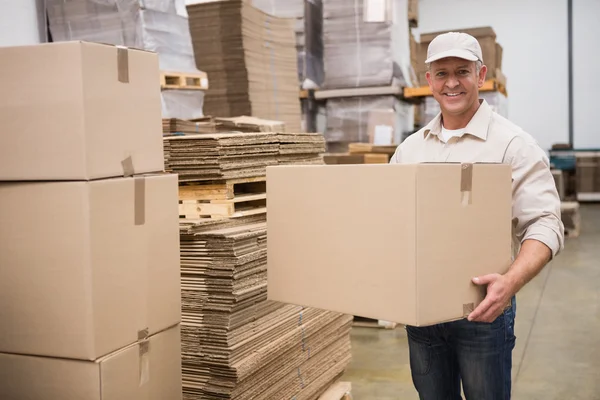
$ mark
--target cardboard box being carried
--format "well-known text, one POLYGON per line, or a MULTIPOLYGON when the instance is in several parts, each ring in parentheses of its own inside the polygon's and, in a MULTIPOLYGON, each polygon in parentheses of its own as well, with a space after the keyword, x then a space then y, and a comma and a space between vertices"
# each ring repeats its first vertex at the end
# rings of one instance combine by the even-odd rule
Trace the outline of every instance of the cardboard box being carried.
POLYGON ((178 221, 178 184, 176 175, 150 175, 141 177, 72 182, 0 183, 0 327, 0 352, 94 360, 180 322, 179 240, 178 221))
POLYGON ((178 400, 182 398, 180 334, 179 324, 167 330, 107 355, 96 361, 85 361, 21 355, 0 354, 0 398, 5 400, 178 400))
POLYGON ((273 300, 417 326, 427 325, 463 318, 481 302, 485 292, 471 282, 472 277, 484 274, 506 272, 511 262, 511 169, 507 164, 417 164, 413 165, 356 165, 267 167, 267 194, 269 201, 268 236, 268 298, 273 300))
POLYGON ((0 180, 7 181, 42 180, 84 180, 163 171, 160 91, 158 61, 155 53, 87 42, 66 42, 38 45, 0 48, 0 58, 2 62, 0 108, 0 180))

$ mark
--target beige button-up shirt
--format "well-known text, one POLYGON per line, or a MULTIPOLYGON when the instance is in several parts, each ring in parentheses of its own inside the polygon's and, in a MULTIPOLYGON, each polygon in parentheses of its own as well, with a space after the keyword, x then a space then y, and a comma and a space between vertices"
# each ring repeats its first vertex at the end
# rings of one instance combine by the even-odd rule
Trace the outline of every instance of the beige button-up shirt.
POLYGON ((560 215, 560 199, 549 166, 549 161, 544 151, 540 148, 532 137, 517 126, 493 111, 484 99, 476 113, 466 127, 464 135, 453 137, 445 144, 440 137, 442 122, 441 112, 427 126, 410 136, 400 145, 391 159, 390 163, 455 162, 489 162, 504 163, 512 165, 513 191, 513 233, 514 253, 517 253, 521 243, 527 239, 536 239, 550 248, 554 257, 564 247, 564 229, 560 215))

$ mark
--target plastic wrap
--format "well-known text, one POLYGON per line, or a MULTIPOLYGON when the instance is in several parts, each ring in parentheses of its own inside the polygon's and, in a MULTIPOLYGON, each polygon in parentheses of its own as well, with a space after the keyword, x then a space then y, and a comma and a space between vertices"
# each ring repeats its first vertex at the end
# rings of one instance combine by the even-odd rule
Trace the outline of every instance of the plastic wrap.
POLYGON ((323 21, 323 8, 321 0, 252 0, 253 6, 269 14, 283 18, 292 18, 296 19, 295 27, 299 80, 302 87, 306 89, 320 87, 323 81, 324 74, 323 59, 323 43, 322 39, 323 21))
POLYGON ((393 138, 395 143, 400 143, 406 136, 414 130, 414 106, 408 103, 400 101, 393 96, 368 96, 366 97, 353 97, 328 99, 326 107, 327 118, 326 122, 325 137, 328 144, 329 151, 346 151, 348 143, 357 142, 369 142, 368 126, 370 110, 393 110, 396 116, 393 138))
POLYGON ((323 29, 325 81, 323 86, 328 89, 356 87, 381 86, 397 83, 403 86, 410 85, 410 56, 409 33, 406 0, 399 0, 392 2, 380 2, 360 0, 329 0, 324 2, 323 12, 324 16, 323 29), (372 4, 370 11, 365 11, 364 4, 372 4), (381 16, 379 20, 374 15, 381 16), (380 4, 384 7, 375 7, 380 4))
POLYGON ((54 41, 84 40, 138 48, 157 52, 159 56, 160 69, 185 72, 196 70, 193 51, 187 18, 177 14, 177 3, 182 0, 46 0, 51 33, 54 41))
POLYGON ((193 90, 164 90, 161 92, 162 112, 162 117, 165 118, 192 119, 200 118, 204 116, 203 112, 204 98, 205 93, 203 91, 193 90))
MULTIPOLYGON (((499 92, 479 92, 479 99, 485 99, 493 111, 506 118, 508 118, 508 98, 499 92)), ((421 118, 420 125, 423 126, 427 125, 440 111, 439 103, 431 96, 427 96, 421 106, 421 118)))

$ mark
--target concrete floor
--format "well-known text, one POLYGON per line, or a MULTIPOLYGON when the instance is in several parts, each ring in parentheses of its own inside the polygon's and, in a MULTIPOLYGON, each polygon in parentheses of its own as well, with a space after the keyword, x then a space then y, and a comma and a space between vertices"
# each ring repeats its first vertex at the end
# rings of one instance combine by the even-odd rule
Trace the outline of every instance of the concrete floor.
MULTIPOLYGON (((513 356, 513 400, 600 400, 600 203, 581 206, 582 228, 580 237, 567 240, 565 250, 517 295, 516 335, 517 341, 513 356)), ((352 328, 353 360, 343 379, 352 382, 353 400, 381 400, 418 399, 411 380, 406 333, 403 328, 388 330, 372 328, 352 328)))

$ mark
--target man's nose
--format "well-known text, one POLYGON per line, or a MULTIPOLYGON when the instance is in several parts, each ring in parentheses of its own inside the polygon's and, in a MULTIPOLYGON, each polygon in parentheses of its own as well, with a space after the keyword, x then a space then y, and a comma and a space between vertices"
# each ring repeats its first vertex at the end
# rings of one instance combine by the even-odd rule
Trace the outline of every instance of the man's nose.
POLYGON ((445 85, 449 88, 451 89, 457 87, 459 84, 459 82, 457 78, 453 75, 452 75, 447 78, 445 85))

